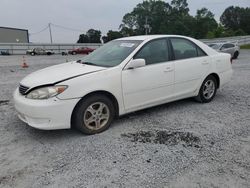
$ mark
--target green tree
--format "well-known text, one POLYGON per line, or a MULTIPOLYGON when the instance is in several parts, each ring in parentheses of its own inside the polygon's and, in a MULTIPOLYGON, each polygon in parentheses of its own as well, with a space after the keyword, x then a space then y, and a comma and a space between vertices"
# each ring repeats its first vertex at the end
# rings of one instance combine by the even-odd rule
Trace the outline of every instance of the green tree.
POLYGON ((187 0, 172 0, 171 3, 172 8, 174 13, 179 16, 184 17, 182 16, 187 16, 189 14, 189 10, 187 0))
POLYGON ((86 34, 89 38, 89 43, 101 43, 101 39, 100 41, 101 37, 101 31, 99 30, 91 29, 89 30, 88 30, 86 34))
POLYGON ((249 22, 250 18, 250 8, 230 7, 225 10, 220 19, 222 24, 221 25, 217 23, 214 17, 214 14, 206 8, 199 9, 195 16, 190 15, 187 0, 172 0, 169 4, 165 1, 161 0, 145 0, 141 3, 137 4, 133 11, 124 15, 122 22, 120 26, 120 32, 123 36, 142 35, 146 33, 145 23, 150 26, 148 34, 174 34, 185 35, 197 38, 206 38, 223 37, 237 35, 250 34, 250 26, 249 22))
POLYGON ((215 30, 218 26, 218 25, 215 19, 214 18, 214 14, 207 9, 206 8, 202 8, 202 9, 197 10, 197 13, 195 17, 196 21, 196 25, 195 30, 196 31, 195 36, 197 38, 205 38, 210 31, 210 38, 211 36, 211 32, 215 30))
POLYGON ((214 35, 214 38, 217 38, 222 37, 225 32, 225 29, 220 23, 217 28, 213 31, 214 35))
POLYGON ((242 15, 242 8, 238 7, 231 6, 226 9, 225 10, 221 16, 220 19, 221 23, 228 29, 236 30, 240 28, 240 24, 242 17, 241 19, 242 15))
POLYGON ((121 38, 124 36, 118 31, 114 31, 110 30, 107 34, 108 38, 110 41, 116 39, 121 38))
POLYGON ((234 36, 241 36, 248 35, 241 29, 239 29, 234 32, 234 36))
POLYGON ((148 0, 138 4, 133 10, 132 12, 126 14, 123 18, 122 23, 120 26, 121 31, 123 35, 138 35, 145 34, 145 30, 146 30, 145 26, 146 22, 150 27, 149 32, 151 34, 183 34, 190 35, 192 34, 190 25, 193 25, 193 17, 188 14, 189 10, 187 0, 173 0, 170 4, 164 1, 158 0, 159 1, 152 0, 148 0))
POLYGON ((86 33, 87 34, 82 34, 80 35, 78 40, 77 43, 101 43, 101 31, 93 29, 89 29, 86 33))
POLYGON ((250 18, 250 8, 245 8, 230 6, 224 11, 220 18, 221 23, 224 25, 227 30, 231 30, 236 31, 240 29, 242 29, 245 33, 250 34, 250 26, 249 22, 250 18))
POLYGON ((115 39, 122 38, 123 36, 121 32, 117 31, 108 30, 110 31, 107 33, 107 36, 103 36, 102 39, 104 42, 105 43, 111 41, 115 39))
POLYGON ((89 37, 85 34, 81 34, 79 37, 78 41, 76 42, 79 43, 89 43, 89 37))

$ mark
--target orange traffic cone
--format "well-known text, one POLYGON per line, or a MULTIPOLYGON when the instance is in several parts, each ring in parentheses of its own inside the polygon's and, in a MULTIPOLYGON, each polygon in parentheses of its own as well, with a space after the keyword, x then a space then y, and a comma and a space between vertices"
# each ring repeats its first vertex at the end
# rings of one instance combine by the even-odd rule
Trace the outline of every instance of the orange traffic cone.
POLYGON ((21 65, 22 68, 28 68, 29 67, 27 63, 26 62, 24 55, 23 58, 23 63, 21 65))

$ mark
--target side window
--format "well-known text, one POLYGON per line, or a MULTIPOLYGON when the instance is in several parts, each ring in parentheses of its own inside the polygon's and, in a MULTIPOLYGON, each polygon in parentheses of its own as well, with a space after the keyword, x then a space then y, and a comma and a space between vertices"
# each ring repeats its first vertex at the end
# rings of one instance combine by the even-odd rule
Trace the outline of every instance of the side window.
POLYGON ((134 56, 134 59, 138 59, 140 58, 145 59, 146 63, 146 65, 159 63, 169 61, 169 57, 167 41, 166 39, 159 39, 150 42, 144 45, 140 51, 134 56))
POLYGON ((41 50, 41 48, 35 48, 34 52, 35 51, 36 52, 40 52, 41 50))
POLYGON ((228 47, 228 45, 227 44, 223 44, 221 48, 222 49, 227 49, 228 47))
POLYGON ((228 44, 228 48, 232 48, 236 46, 233 44, 228 44))
POLYGON ((224 44, 222 47, 222 48, 227 49, 228 48, 232 48, 236 46, 234 44, 226 43, 228 44, 224 44))
POLYGON ((170 38, 172 45, 173 49, 175 58, 176 60, 180 59, 184 59, 196 57, 206 56, 206 54, 197 46, 191 42, 186 39, 178 38, 172 38, 171 40, 170 38))
POLYGON ((197 51, 198 57, 207 56, 207 53, 206 55, 204 51, 203 51, 198 47, 197 46, 197 51))

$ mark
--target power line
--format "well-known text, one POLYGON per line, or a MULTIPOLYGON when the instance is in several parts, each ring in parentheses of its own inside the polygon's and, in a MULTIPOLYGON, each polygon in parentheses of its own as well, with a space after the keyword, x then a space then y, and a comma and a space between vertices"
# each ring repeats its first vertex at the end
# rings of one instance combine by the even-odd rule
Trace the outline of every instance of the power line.
POLYGON ((31 35, 35 35, 43 32, 48 29, 49 29, 50 41, 52 43, 53 43, 52 36, 52 31, 51 26, 59 28, 66 30, 79 32, 83 33, 84 31, 79 29, 71 28, 60 25, 55 24, 51 23, 48 23, 48 25, 46 27, 39 31, 34 33, 29 33, 30 37, 31 35))
POLYGON ((75 31, 79 32, 83 32, 83 30, 79 29, 71 28, 60 25, 55 24, 51 23, 52 26, 56 27, 67 30, 75 31))
POLYGON ((29 35, 35 35, 40 33, 48 29, 49 26, 47 25, 45 28, 37 32, 33 33, 29 33, 29 35))
MULTIPOLYGON (((51 27, 52 26, 66 30, 74 31, 79 32, 84 32, 84 31, 80 29, 72 28, 56 24, 50 23, 51 27)), ((49 25, 46 26, 46 27, 41 30, 37 32, 31 33, 28 34, 30 35, 35 35, 43 32, 49 28, 49 25)))

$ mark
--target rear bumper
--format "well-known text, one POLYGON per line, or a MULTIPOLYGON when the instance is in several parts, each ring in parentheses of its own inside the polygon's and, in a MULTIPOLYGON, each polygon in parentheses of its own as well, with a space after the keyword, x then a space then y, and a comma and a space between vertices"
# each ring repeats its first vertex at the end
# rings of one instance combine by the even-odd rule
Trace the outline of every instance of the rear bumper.
POLYGON ((223 72, 220 73, 220 86, 223 86, 229 82, 230 82, 233 72, 233 71, 231 68, 230 70, 223 72))
POLYGON ((79 99, 61 100, 55 97, 50 99, 42 100, 36 100, 28 99, 24 96, 20 95, 17 89, 14 93, 14 97, 15 109, 17 110, 19 119, 23 121, 32 127, 39 129, 45 130, 64 129, 69 129, 71 126, 71 117, 73 110, 79 99))

